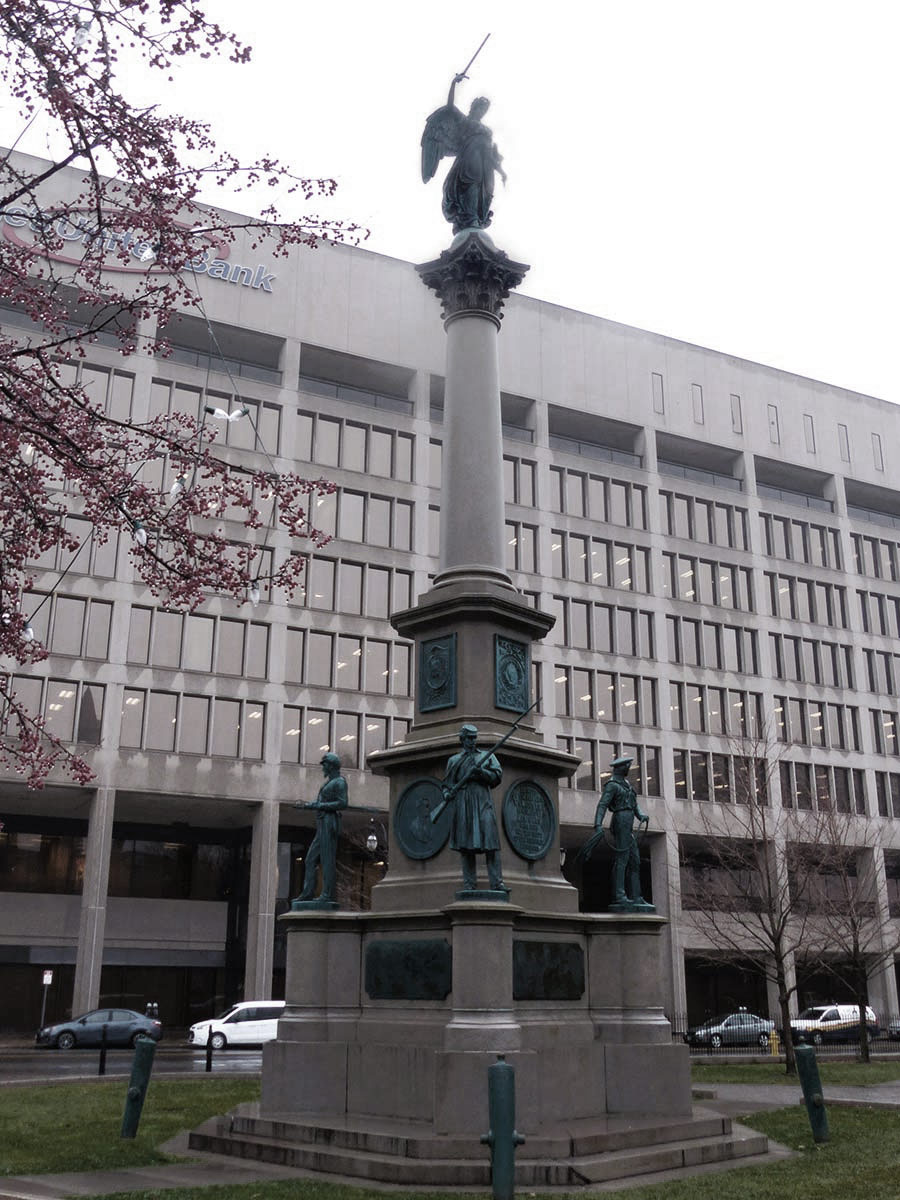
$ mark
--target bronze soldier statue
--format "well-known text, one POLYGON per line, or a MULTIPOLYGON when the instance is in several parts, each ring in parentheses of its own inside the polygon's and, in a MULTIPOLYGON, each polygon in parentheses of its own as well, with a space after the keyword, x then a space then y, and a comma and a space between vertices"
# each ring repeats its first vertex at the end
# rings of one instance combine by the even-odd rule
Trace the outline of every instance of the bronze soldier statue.
POLYGON ((504 894, 508 892, 502 878, 499 835, 491 792, 501 781, 502 769, 494 753, 480 755, 476 747, 478 730, 474 725, 464 724, 460 729, 459 736, 463 749, 449 759, 442 787, 444 802, 454 802, 450 847, 460 852, 462 860, 463 891, 476 891, 476 854, 484 853, 490 890, 504 894))
POLYGON ((299 802, 294 806, 315 810, 317 831, 306 857, 303 889, 292 905, 311 903, 331 907, 335 906, 337 848, 341 826, 341 810, 348 806, 348 791, 346 781, 340 773, 341 764, 338 755, 329 752, 322 757, 321 764, 326 781, 320 789, 316 801, 305 803, 299 802), (321 864, 322 873, 322 891, 314 901, 317 867, 321 864))
POLYGON ((595 816, 595 834, 584 849, 584 858, 588 857, 602 835, 602 824, 607 810, 611 813, 611 829, 614 850, 613 881, 614 898, 611 907, 620 911, 646 910, 655 908, 642 898, 640 880, 640 857, 634 829, 635 820, 646 826, 650 818, 640 809, 636 791, 626 776, 634 759, 620 756, 611 763, 613 774, 604 786, 595 816))

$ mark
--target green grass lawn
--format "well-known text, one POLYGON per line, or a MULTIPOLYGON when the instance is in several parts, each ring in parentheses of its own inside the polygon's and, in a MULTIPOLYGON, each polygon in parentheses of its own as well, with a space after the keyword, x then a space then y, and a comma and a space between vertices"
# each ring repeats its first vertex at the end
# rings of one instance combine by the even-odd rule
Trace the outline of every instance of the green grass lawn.
MULTIPOLYGON (((748 1167, 692 1177, 685 1180, 602 1193, 604 1200, 896 1200, 900 1192, 897 1167, 900 1162, 900 1122, 896 1113, 867 1109, 835 1109, 829 1114, 831 1142, 818 1148, 813 1143, 804 1109, 797 1107, 758 1115, 747 1123, 798 1152, 797 1157, 764 1167, 748 1167)), ((340 1200, 458 1200, 459 1194, 376 1191, 314 1181, 299 1180, 261 1184, 111 1195, 104 1200, 340 1200)), ((520 1189, 519 1198, 535 1195, 520 1189)))
MULTIPOLYGON (((6 1089, 0 1096, 0 1175, 120 1168, 168 1161, 157 1147, 172 1136, 257 1095, 256 1081, 216 1079, 152 1081, 136 1140, 122 1141, 119 1136, 126 1081, 6 1089)), ((891 1111, 834 1107, 829 1112, 831 1142, 818 1148, 813 1144, 805 1109, 798 1104, 775 1112, 761 1113, 743 1121, 797 1152, 797 1157, 771 1165, 750 1167, 602 1194, 624 1200, 894 1200, 900 1196, 900 1115, 891 1111)), ((378 1191, 313 1180, 294 1180, 197 1189, 168 1189, 129 1194, 131 1200, 321 1200, 453 1200, 455 1194, 378 1191)), ((826 1064, 822 1076, 840 1074, 830 1082, 873 1082, 872 1072, 884 1065, 826 1064)), ((768 1070, 767 1080, 784 1081, 776 1065, 754 1064, 733 1068, 702 1065, 702 1071, 729 1072, 729 1077, 755 1082, 757 1071, 768 1070)), ((124 1193, 106 1200, 125 1200, 124 1193)))
MULTIPOLYGON (((711 1062, 692 1064, 692 1081, 698 1085, 719 1083, 792 1084, 800 1088, 798 1077, 787 1075, 783 1063, 775 1062, 769 1063, 732 1064, 711 1062)), ((822 1086, 872 1085, 900 1080, 900 1062, 879 1062, 861 1063, 849 1061, 830 1062, 817 1059, 822 1086)))
POLYGON ((157 1147, 182 1131, 197 1126, 209 1117, 226 1111, 241 1102, 258 1098, 259 1081, 217 1078, 206 1080, 151 1080, 136 1139, 126 1140, 119 1138, 128 1080, 123 1079, 100 1083, 65 1084, 43 1087, 7 1087, 0 1095, 0 1176, 127 1167, 170 1161, 157 1147))

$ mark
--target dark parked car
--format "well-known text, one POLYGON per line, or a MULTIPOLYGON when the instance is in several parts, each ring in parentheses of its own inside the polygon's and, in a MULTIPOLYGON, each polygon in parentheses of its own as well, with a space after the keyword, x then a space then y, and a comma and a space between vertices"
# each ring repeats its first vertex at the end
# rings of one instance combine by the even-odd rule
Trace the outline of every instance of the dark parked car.
POLYGON ((725 1046, 736 1046, 757 1045, 761 1048, 769 1048, 769 1036, 774 1027, 774 1021, 752 1014, 744 1008, 737 1012, 714 1018, 688 1031, 684 1036, 686 1042, 692 1046, 708 1046, 715 1049, 725 1046))
POLYGON ((143 1035, 158 1041, 162 1035, 162 1026, 159 1020, 147 1017, 134 1011, 120 1008, 104 1008, 92 1011, 64 1022, 44 1027, 36 1034, 35 1042, 37 1046, 55 1047, 66 1050, 76 1047, 98 1047, 102 1045, 104 1026, 106 1029, 106 1042, 109 1047, 134 1045, 137 1037, 143 1035))

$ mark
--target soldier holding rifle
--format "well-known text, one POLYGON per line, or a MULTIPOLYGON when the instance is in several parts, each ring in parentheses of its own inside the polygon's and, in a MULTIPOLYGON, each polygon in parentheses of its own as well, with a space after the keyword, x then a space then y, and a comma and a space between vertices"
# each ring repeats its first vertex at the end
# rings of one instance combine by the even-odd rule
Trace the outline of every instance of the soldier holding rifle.
POLYGON ((491 792, 501 781, 502 770, 495 753, 513 734, 522 720, 537 705, 536 700, 511 726, 503 737, 488 750, 479 753, 477 747, 478 727, 465 723, 458 732, 463 749, 449 759, 442 787, 443 798, 431 814, 431 820, 436 821, 448 803, 455 803, 450 845, 462 855, 463 891, 475 891, 477 887, 476 868, 476 854, 484 853, 490 890, 506 896, 509 890, 502 880, 499 834, 491 792))
POLYGON ((484 853, 490 890, 505 892, 499 855, 500 843, 491 790, 499 784, 502 776, 502 769, 495 755, 479 755, 476 745, 478 730, 474 725, 464 723, 459 733, 462 750, 449 759, 442 788, 445 801, 455 803, 450 843, 451 848, 460 852, 462 860, 463 890, 476 891, 476 853, 484 853))

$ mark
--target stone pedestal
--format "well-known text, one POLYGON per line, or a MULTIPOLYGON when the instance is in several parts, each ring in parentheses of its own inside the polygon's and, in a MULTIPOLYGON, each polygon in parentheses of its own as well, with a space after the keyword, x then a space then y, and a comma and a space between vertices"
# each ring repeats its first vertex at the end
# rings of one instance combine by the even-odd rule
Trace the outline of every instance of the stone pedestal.
POLYGON ((516 1099, 519 1127, 534 1135, 559 1123, 631 1113, 689 1116, 691 1107, 687 1048, 673 1045, 661 1004, 660 933, 664 923, 659 917, 534 914, 514 904, 462 902, 418 914, 287 914, 288 1004, 275 1042, 264 1047, 261 1118, 296 1112, 325 1115, 332 1121, 416 1121, 436 1135, 479 1137, 487 1128, 487 1069, 501 1052, 516 1069, 516 1099))

